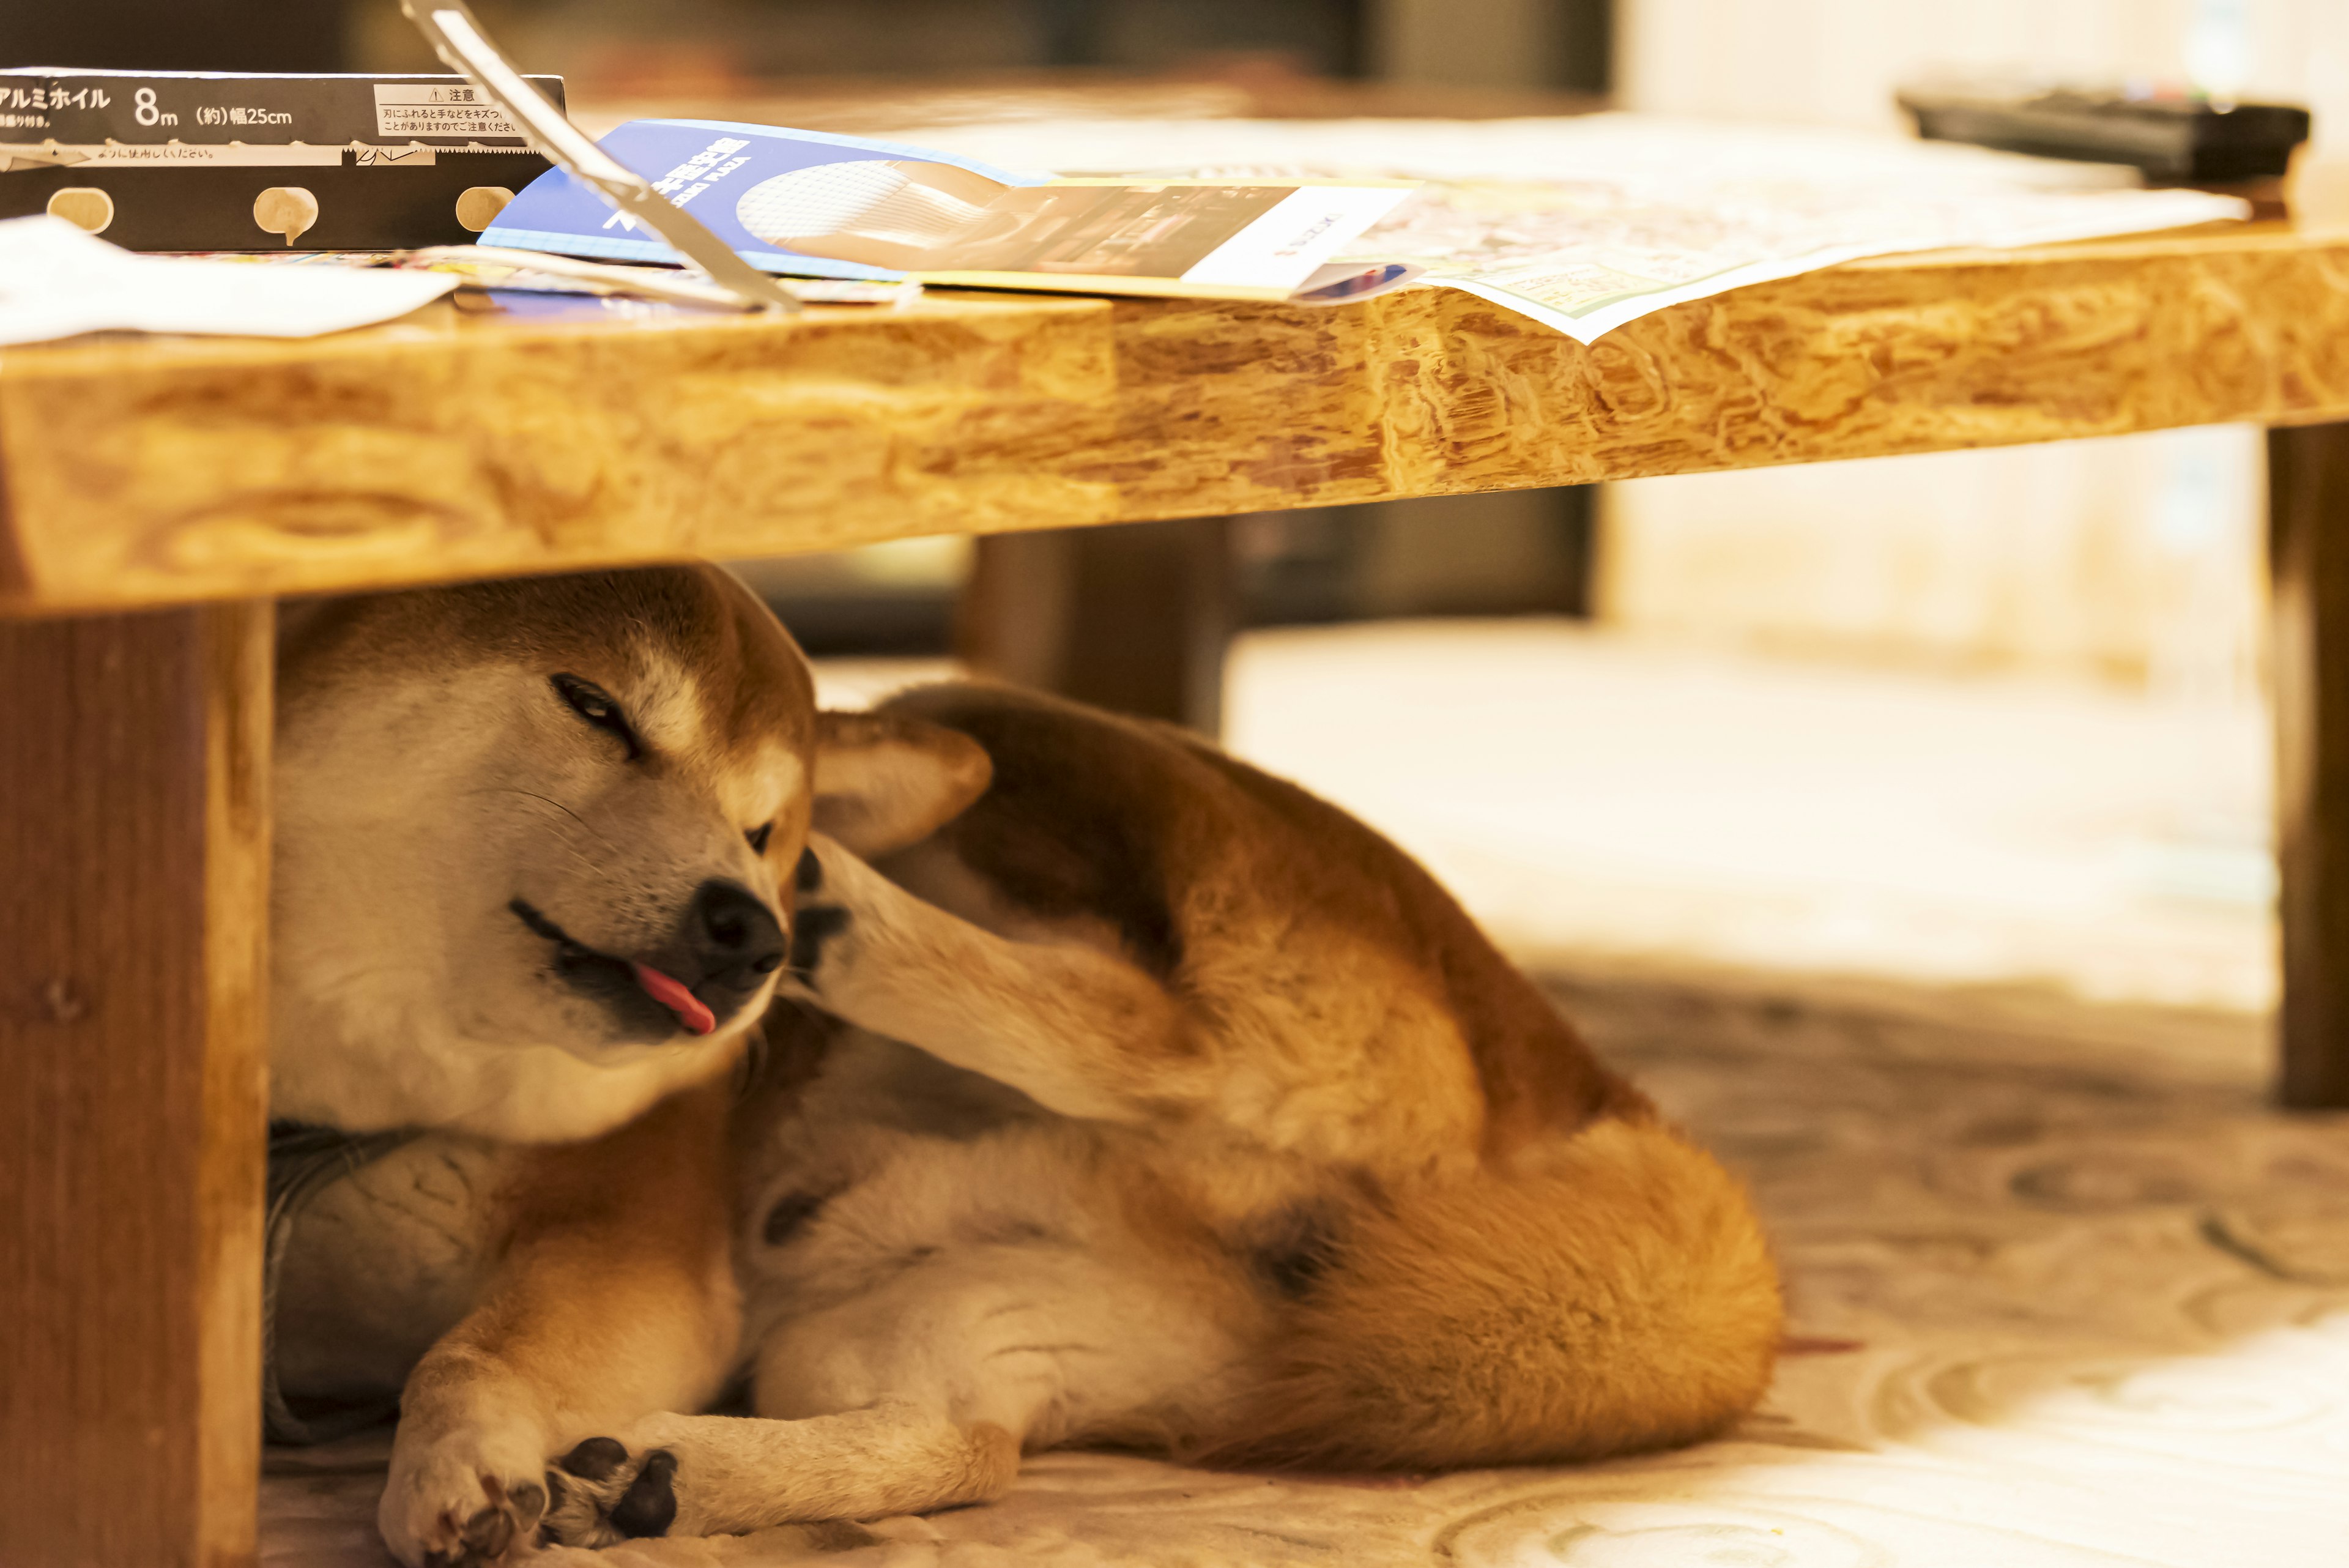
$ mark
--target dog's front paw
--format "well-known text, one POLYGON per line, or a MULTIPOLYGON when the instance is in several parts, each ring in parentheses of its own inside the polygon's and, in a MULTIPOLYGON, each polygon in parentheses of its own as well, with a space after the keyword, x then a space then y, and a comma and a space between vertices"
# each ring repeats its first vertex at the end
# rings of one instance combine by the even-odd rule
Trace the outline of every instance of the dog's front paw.
POLYGON ((632 1454, 626 1446, 612 1437, 594 1437, 582 1441, 546 1472, 545 1486, 551 1500, 539 1535, 543 1544, 602 1548, 624 1540, 666 1535, 678 1513, 676 1454, 665 1448, 647 1448, 632 1454))
POLYGON ((396 1442, 390 1474, 378 1512, 379 1530, 394 1555, 409 1568, 498 1568, 528 1553, 549 1501, 534 1435, 466 1432, 429 1444, 396 1442))

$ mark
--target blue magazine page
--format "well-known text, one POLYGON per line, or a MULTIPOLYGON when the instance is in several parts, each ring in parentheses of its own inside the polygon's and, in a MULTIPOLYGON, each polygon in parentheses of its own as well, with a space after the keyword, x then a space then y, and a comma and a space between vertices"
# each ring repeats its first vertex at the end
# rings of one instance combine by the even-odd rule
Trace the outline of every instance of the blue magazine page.
MULTIPOLYGON (((1016 174, 967 159, 895 142, 755 125, 678 119, 629 121, 601 140, 603 149, 698 218, 747 261, 767 272, 823 277, 895 280, 907 275, 891 266, 797 251, 789 243, 795 234, 823 235, 839 212, 868 213, 884 203, 909 238, 944 233, 1012 188, 1044 184, 1045 177, 1016 174)), ((682 265, 683 257, 559 169, 533 181, 481 235, 481 244, 628 262, 682 265)))

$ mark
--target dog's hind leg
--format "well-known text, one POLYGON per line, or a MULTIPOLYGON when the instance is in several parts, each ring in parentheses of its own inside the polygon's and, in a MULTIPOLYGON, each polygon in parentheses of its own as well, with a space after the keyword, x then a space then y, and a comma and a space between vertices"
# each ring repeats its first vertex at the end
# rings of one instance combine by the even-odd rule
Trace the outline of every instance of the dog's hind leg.
POLYGON ((914 1268, 880 1289, 827 1311, 788 1321, 761 1347, 754 1389, 757 1417, 655 1416, 576 1447, 547 1476, 546 1541, 596 1547, 636 1536, 731 1534, 789 1522, 866 1520, 988 1500, 1007 1489, 1018 1470, 1022 1437, 1058 1384, 1038 1386, 1033 1365, 1009 1366, 989 1353, 1004 1336, 1032 1338, 1038 1330, 995 1309, 994 1293, 972 1284, 952 1259, 914 1268))
POLYGON ((986 1501, 1008 1489, 1019 1464, 1019 1441, 1003 1428, 984 1422, 958 1423, 911 1401, 887 1401, 862 1410, 801 1420, 717 1416, 655 1416, 632 1426, 628 1440, 590 1438, 561 1459, 546 1479, 551 1501, 541 1532, 548 1542, 600 1548, 631 1537, 740 1533, 783 1522, 874 1519, 986 1501))
POLYGON ((918 1046, 947 1062, 1016 1087, 1055 1113, 1082 1118, 1134 1123, 1208 1101, 1219 1076, 1206 1038, 1165 986, 1133 963, 1087 945, 1009 940, 905 891, 841 846, 816 835, 800 869, 800 904, 792 960, 797 982, 825 1010, 867 1030, 918 1046))
POLYGON ((867 1520, 990 1500, 1012 1484, 1024 1445, 1111 1439, 1174 1445, 1240 1397, 1228 1379, 1261 1331, 1254 1293, 1226 1266, 1175 1250, 1108 1257, 1061 1244, 1015 1241, 948 1248, 920 1258, 874 1288, 781 1324, 758 1349, 751 1417, 656 1416, 571 1451, 550 1475, 546 1540, 594 1546, 633 1536, 740 1532, 786 1523, 867 1520))

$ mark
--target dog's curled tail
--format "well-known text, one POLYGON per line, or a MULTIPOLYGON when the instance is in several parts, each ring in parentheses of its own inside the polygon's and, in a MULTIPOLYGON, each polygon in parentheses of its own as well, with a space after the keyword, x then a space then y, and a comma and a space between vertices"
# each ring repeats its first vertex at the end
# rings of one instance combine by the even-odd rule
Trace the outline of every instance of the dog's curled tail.
POLYGON ((1201 1457, 1208 1462, 1336 1469, 1418 1469, 1587 1459, 1691 1442, 1719 1431, 1755 1405, 1769 1382, 1783 1326, 1782 1298, 1775 1263, 1742 1187, 1705 1152, 1651 1120, 1596 1121, 1548 1153, 1537 1176, 1485 1175, 1400 1196, 1390 1210, 1363 1216, 1288 1317, 1245 1408, 1201 1457))

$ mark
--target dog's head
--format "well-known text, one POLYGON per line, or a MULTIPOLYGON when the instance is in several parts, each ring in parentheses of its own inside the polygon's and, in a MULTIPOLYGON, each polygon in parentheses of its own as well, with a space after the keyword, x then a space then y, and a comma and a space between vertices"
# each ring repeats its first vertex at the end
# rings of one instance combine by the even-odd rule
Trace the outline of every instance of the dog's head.
MULTIPOLYGON (((525 1089, 521 1064, 551 1052, 595 1066, 721 1058, 769 1001, 787 957, 792 869, 805 843, 812 811, 816 717, 806 662, 765 607, 721 570, 657 568, 422 590, 337 602, 290 618, 280 657, 274 919, 279 1063, 313 1098, 352 1093, 390 1101, 525 1089), (328 1072, 338 1054, 394 1085, 381 1094, 328 1072)), ((370 1114, 331 1105, 286 1107, 342 1121, 449 1120, 450 1106, 387 1106, 370 1114)), ((672 1087, 681 1067, 655 1075, 672 1087)))

